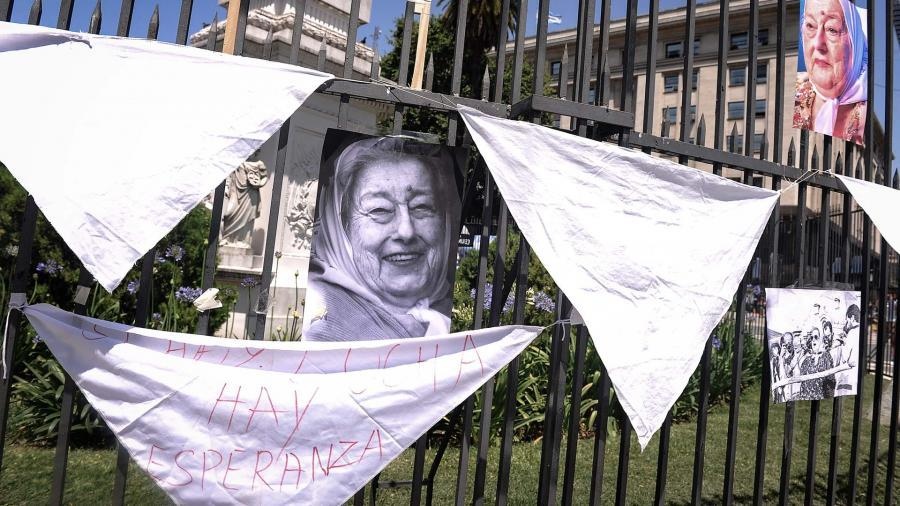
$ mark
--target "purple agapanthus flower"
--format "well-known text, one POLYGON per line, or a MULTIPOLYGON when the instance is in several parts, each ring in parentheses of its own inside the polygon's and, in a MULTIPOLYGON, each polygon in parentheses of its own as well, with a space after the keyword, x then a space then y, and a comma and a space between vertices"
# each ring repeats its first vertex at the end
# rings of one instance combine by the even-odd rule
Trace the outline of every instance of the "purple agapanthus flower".
POLYGON ((126 290, 127 292, 133 295, 134 294, 138 291, 140 285, 140 281, 130 281, 127 283, 126 290))
POLYGON ((249 288, 257 286, 259 283, 259 279, 254 276, 247 276, 241 280, 240 284, 242 287, 249 288))
POLYGON ((180 301, 186 303, 191 303, 198 297, 202 294, 202 289, 198 288, 190 287, 180 287, 175 294, 175 298, 180 301))
POLYGON ((553 313, 555 310, 555 303, 549 295, 542 291, 538 291, 533 298, 535 307, 540 310, 550 313, 553 313))
POLYGON ((181 246, 177 245, 171 245, 166 248, 165 257, 173 260, 176 262, 180 262, 184 254, 184 250, 181 246))
POLYGON ((712 338, 712 339, 711 343, 714 349, 719 350, 722 348, 722 343, 719 338, 715 335, 712 338))
POLYGON ((54 260, 48 260, 45 262, 39 262, 36 266, 36 272, 46 274, 50 276, 54 276, 61 272, 62 268, 59 263, 54 260))
POLYGON ((160 313, 156 312, 154 312, 151 317, 151 320, 154 322, 158 322, 162 321, 162 316, 160 313))

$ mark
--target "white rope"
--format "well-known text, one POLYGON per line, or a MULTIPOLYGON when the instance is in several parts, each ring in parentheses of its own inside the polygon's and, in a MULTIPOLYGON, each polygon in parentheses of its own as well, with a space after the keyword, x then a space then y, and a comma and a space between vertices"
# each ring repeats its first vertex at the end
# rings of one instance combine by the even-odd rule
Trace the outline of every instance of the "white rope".
POLYGON ((18 310, 20 311, 28 305, 27 302, 26 293, 11 293, 6 320, 4 327, 2 342, 0 342, 0 367, 2 367, 2 379, 6 381, 9 368, 12 368, 7 366, 6 348, 7 348, 7 337, 9 329, 10 319, 13 310, 18 310))

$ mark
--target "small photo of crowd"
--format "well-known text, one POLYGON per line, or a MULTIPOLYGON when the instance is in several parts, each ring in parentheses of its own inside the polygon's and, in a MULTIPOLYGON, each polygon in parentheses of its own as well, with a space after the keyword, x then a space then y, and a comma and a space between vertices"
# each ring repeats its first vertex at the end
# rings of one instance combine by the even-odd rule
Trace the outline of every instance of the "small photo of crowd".
POLYGON ((856 394, 859 360, 860 312, 861 292, 830 290, 793 289, 766 289, 766 308, 767 334, 771 372, 771 386, 774 403, 801 400, 817 400, 856 394))

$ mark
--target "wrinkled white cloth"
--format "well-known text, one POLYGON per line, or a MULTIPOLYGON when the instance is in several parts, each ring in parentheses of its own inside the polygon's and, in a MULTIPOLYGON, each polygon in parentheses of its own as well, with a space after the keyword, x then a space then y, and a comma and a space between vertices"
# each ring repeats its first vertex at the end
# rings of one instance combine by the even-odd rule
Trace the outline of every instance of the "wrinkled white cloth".
POLYGON ((498 119, 461 106, 460 112, 517 224, 548 271, 581 314, 642 447, 647 444, 682 391, 699 362, 706 340, 729 306, 779 195, 773 191, 748 186, 634 151, 561 132, 527 122, 498 119))
POLYGON ((900 191, 878 184, 841 175, 835 176, 841 181, 857 202, 861 206, 885 239, 895 251, 900 251, 900 191))
POLYGON ((153 41, 74 33, 42 27, 0 22, 0 68, 7 69, 0 81, 0 96, 5 97, 0 125, 0 160, 31 195, 48 220, 101 285, 111 292, 138 259, 176 225, 205 196, 276 131, 313 91, 333 76, 299 67, 153 41))
POLYGON ((48 305, 35 305, 23 309, 32 325, 139 466, 178 504, 300 504, 337 505, 344 502, 433 425, 515 357, 540 333, 540 327, 512 326, 417 339, 344 343, 242 341, 148 330, 76 315, 48 305))

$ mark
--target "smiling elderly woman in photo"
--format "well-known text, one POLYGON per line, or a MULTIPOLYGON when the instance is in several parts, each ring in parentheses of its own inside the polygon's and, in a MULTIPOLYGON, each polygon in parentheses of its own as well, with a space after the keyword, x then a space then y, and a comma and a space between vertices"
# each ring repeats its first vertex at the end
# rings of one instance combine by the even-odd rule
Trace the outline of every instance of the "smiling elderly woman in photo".
POLYGON ((862 145, 867 107, 867 40, 859 10, 848 0, 806 0, 801 3, 800 34, 802 55, 806 71, 798 73, 793 122, 795 128, 802 128, 837 137, 862 145))
POLYGON ((349 145, 338 157, 330 183, 322 189, 318 206, 319 220, 314 232, 303 339, 320 341, 341 341, 413 337, 448 333, 450 326, 451 286, 448 265, 456 238, 460 204, 453 169, 453 159, 446 148, 405 138, 382 137, 360 140, 349 145))

